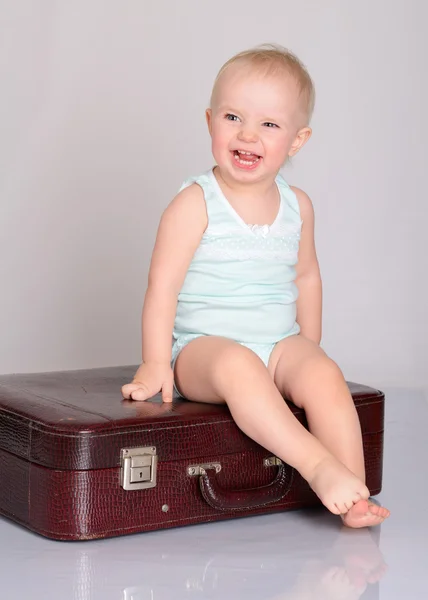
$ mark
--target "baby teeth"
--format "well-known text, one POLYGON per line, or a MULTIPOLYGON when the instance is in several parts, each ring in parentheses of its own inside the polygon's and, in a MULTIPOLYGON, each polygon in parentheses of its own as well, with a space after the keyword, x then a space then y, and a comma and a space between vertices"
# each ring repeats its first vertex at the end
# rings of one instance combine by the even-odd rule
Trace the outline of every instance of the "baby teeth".
POLYGON ((246 151, 236 150, 234 154, 237 161, 241 164, 247 166, 257 163, 260 159, 260 156, 255 159, 250 161, 242 159, 239 155, 253 155, 253 153, 248 151, 246 151))
POLYGON ((247 161, 239 158, 238 161, 241 164, 246 165, 250 165, 254 164, 259 161, 259 158, 258 158, 253 161, 247 161))

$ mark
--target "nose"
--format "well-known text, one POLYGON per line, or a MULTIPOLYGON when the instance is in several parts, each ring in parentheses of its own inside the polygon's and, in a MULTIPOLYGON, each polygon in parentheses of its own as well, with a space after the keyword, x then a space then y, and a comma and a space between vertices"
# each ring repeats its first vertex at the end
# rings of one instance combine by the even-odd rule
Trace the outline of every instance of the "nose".
POLYGON ((246 124, 243 124, 238 133, 238 138, 240 141, 249 142, 247 143, 259 141, 258 140, 258 136, 256 131, 252 128, 246 124))

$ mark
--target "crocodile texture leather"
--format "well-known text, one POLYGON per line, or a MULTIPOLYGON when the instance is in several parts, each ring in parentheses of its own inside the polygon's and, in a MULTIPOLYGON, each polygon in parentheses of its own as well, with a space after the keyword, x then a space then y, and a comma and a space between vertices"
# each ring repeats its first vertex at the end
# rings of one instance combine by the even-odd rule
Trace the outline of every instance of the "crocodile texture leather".
MULTIPOLYGON (((233 421, 226 406, 176 401, 171 405, 162 405, 160 395, 145 403, 122 401, 120 386, 129 381, 136 367, 117 367, 104 369, 44 374, 0 376, 0 513, 47 537, 65 540, 86 540, 268 512, 313 505, 320 503, 305 481, 287 465, 282 468, 264 466, 264 460, 271 455, 242 433, 233 421), (158 457, 157 484, 155 488, 126 492, 120 485, 120 449, 155 445, 158 457), (220 461, 222 468, 218 474, 208 471, 206 476, 190 476, 187 471, 188 465, 220 461), (288 485, 293 475, 293 483, 288 491, 288 485)), ((373 496, 380 491, 382 478, 384 395, 376 389, 349 383, 362 426, 368 486, 373 496)), ((297 418, 307 427, 304 412, 290 404, 297 418)))
POLYGON ((254 488, 236 490, 230 490, 222 489, 218 483, 215 471, 209 469, 199 477, 199 482, 202 495, 208 504, 217 510, 226 511, 241 511, 263 507, 275 502, 278 502, 284 498, 290 490, 293 479, 294 470, 286 465, 281 465, 278 469, 278 473, 274 480, 270 484, 254 488))

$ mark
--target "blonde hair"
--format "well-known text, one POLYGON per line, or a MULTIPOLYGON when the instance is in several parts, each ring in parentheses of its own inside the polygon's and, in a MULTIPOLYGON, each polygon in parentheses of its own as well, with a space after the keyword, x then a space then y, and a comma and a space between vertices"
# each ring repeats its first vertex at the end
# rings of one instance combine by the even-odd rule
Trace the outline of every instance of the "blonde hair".
POLYGON ((238 63, 246 64, 265 75, 275 75, 279 72, 284 72, 292 76, 299 87, 299 91, 307 121, 309 123, 314 109, 315 101, 315 88, 312 80, 305 66, 296 55, 287 49, 277 44, 263 44, 263 45, 238 53, 227 61, 220 69, 214 82, 211 98, 211 103, 220 78, 231 65, 238 63))

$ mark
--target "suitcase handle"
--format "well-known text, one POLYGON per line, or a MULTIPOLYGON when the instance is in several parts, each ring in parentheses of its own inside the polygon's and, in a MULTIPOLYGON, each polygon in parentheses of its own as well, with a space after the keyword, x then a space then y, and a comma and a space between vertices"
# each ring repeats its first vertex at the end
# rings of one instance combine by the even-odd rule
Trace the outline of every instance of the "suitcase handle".
POLYGON ((294 469, 285 464, 280 464, 276 478, 268 485, 256 488, 237 490, 225 490, 217 482, 215 469, 203 470, 200 475, 199 480, 200 489, 205 500, 209 505, 217 510, 224 511, 243 511, 265 506, 282 500, 290 490, 293 478, 294 469))

